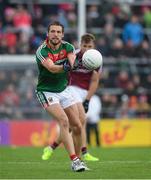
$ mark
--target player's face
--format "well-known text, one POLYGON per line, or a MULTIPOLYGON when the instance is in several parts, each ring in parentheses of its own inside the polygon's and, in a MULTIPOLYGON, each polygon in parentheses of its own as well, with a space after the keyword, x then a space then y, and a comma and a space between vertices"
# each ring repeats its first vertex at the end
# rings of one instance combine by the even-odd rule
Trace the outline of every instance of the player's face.
POLYGON ((83 53, 88 50, 90 49, 94 49, 95 47, 95 45, 93 41, 91 41, 88 43, 82 42, 81 45, 81 52, 83 53))
POLYGON ((61 41, 64 35, 63 30, 62 32, 62 27, 60 26, 59 26, 54 25, 50 26, 48 34, 48 38, 50 43, 54 45, 56 45, 60 44, 61 41))

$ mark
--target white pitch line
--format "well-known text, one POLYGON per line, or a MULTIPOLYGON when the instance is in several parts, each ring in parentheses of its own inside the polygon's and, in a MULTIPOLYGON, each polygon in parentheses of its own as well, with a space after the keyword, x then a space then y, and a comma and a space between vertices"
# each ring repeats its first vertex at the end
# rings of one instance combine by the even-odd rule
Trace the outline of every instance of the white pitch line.
MULTIPOLYGON (((100 162, 95 162, 93 163, 106 164, 141 164, 139 163, 151 164, 151 161, 98 161, 100 162)), ((18 162, 14 161, 9 161, 7 162, 0 162, 0 164, 18 164, 22 165, 27 164, 42 164, 46 163, 49 164, 54 164, 52 165, 57 164, 59 163, 55 162, 51 162, 45 161, 46 162, 42 161, 44 162, 39 162, 25 161, 18 162)), ((65 162, 65 164, 70 164, 67 162, 65 162)))

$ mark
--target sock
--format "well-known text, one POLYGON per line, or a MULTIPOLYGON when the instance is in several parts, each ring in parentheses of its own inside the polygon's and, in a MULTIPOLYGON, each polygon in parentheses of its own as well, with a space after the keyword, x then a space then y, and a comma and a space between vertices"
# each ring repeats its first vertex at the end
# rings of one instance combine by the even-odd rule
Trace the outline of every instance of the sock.
POLYGON ((82 147, 81 152, 82 150, 82 155, 86 154, 87 152, 87 147, 82 147))
POLYGON ((51 147, 54 151, 58 146, 59 144, 55 142, 51 145, 51 147))
POLYGON ((77 159, 78 159, 77 155, 73 154, 74 155, 70 155, 70 159, 73 161, 77 159))

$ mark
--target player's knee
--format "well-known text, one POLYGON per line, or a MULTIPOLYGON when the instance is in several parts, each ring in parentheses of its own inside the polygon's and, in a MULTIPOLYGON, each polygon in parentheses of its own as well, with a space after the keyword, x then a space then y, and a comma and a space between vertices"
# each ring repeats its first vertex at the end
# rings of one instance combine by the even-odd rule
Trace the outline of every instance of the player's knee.
POLYGON ((74 127, 73 129, 73 133, 75 134, 79 134, 77 135, 81 134, 82 130, 82 126, 81 123, 77 123, 74 127))
POLYGON ((79 117, 80 121, 82 125, 82 127, 86 125, 86 116, 82 116, 84 115, 80 116, 79 117))
POLYGON ((61 117, 60 120, 60 126, 65 129, 69 129, 69 123, 67 118, 65 117, 61 117))

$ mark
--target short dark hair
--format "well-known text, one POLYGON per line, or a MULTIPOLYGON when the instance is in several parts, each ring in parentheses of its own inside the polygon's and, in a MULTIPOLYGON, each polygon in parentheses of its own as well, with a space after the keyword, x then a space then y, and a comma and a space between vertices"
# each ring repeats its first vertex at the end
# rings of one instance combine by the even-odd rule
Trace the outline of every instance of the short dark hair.
POLYGON ((52 22, 52 23, 48 25, 48 27, 47 31, 49 32, 50 27, 54 25, 57 26, 61 26, 62 28, 62 32, 64 32, 64 28, 63 23, 62 25, 59 21, 56 21, 52 22))
POLYGON ((88 43, 92 41, 95 43, 95 39, 96 40, 94 35, 89 33, 84 34, 81 38, 81 44, 83 42, 88 43))

